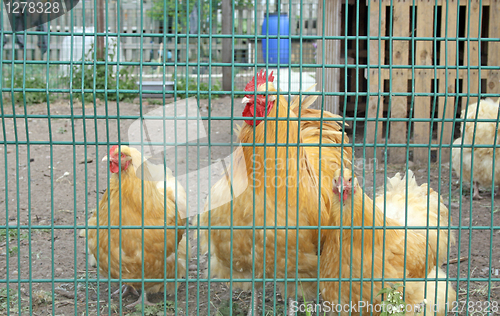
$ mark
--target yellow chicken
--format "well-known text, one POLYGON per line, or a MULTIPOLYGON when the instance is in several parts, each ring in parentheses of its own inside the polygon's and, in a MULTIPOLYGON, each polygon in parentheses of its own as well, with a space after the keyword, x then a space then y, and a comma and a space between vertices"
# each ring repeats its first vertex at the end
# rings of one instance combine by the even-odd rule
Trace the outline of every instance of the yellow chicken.
POLYGON ((498 134, 500 123, 497 122, 500 98, 496 102, 488 98, 475 104, 468 105, 467 110, 462 110, 461 115, 461 119, 476 120, 476 115, 479 120, 484 119, 494 120, 491 122, 477 122, 471 121, 461 124, 462 137, 457 139, 453 142, 452 157, 452 167, 456 174, 466 183, 470 183, 471 177, 471 173, 474 186, 473 198, 478 199, 483 199, 479 194, 479 185, 491 187, 493 181, 495 186, 500 184, 500 148, 495 149, 495 157, 493 157, 493 148, 467 147, 461 148, 463 139, 463 145, 487 145, 492 146, 495 142, 495 137, 497 137, 496 144, 500 144, 500 138, 498 134), (472 165, 472 158, 475 159, 472 165))
MULTIPOLYGON (((89 224, 96 224, 98 214, 98 226, 117 225, 122 229, 111 228, 108 235, 108 228, 88 229, 88 242, 90 253, 99 259, 99 266, 101 273, 112 278, 135 279, 145 279, 180 278, 186 275, 186 257, 189 253, 186 243, 185 229, 166 228, 154 229, 147 226, 185 226, 186 198, 184 190, 171 175, 167 174, 167 181, 163 182, 150 181, 155 172, 160 172, 159 166, 154 166, 143 160, 138 150, 122 145, 120 153, 117 146, 113 146, 110 151, 110 155, 102 160, 108 160, 111 174, 109 186, 99 204, 98 212, 89 220, 89 224), (141 226, 142 223, 146 229, 127 229, 127 226, 141 226), (164 186, 166 182, 168 196, 164 197, 164 186), (177 261, 177 274, 174 272, 177 261), (177 185, 177 200, 175 194, 177 185), (144 264, 144 274, 141 272, 144 264), (119 165, 121 159, 121 173, 119 165)), ((124 284, 124 289, 119 289, 114 294, 124 290, 123 295, 129 292, 139 295, 137 290, 141 288, 141 282, 124 284)), ((154 293, 162 290, 164 283, 144 282, 144 288, 147 293, 154 293)), ((149 304, 146 294, 142 293, 139 299, 126 307, 131 307, 140 303, 149 304)), ((175 282, 167 282, 168 291, 175 291, 175 282)))

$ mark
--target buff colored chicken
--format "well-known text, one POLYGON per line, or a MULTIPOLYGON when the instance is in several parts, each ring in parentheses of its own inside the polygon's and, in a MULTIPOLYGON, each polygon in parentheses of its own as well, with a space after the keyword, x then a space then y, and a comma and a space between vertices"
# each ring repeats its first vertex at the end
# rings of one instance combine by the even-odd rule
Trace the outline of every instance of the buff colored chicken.
MULTIPOLYGON (((457 176, 467 183, 470 183, 471 177, 471 172, 473 172, 472 178, 474 185, 473 199, 483 199, 479 194, 479 185, 490 187, 493 181, 495 185, 500 185, 500 148, 495 149, 495 157, 493 160, 493 148, 478 148, 474 147, 474 152, 472 155, 472 148, 465 148, 455 147, 456 145, 461 146, 463 137, 463 145, 488 145, 492 146, 495 142, 495 137, 497 137, 496 143, 500 145, 500 135, 497 136, 500 125, 498 122, 477 122, 471 121, 461 125, 462 137, 457 139, 453 142, 454 147, 452 150, 452 166, 457 176), (472 167, 472 157, 474 157, 474 163, 472 167), (493 173, 493 167, 495 168, 493 173), (493 180, 493 174, 495 175, 493 180)), ((500 98, 495 102, 489 98, 484 100, 480 100, 479 104, 472 104, 467 107, 467 118, 465 109, 461 111, 461 119, 476 120, 476 115, 479 120, 483 119, 497 120, 499 107, 500 98)))
MULTIPOLYGON (((410 278, 423 278, 427 277, 431 280, 436 278, 436 263, 439 279, 447 276, 438 268, 447 257, 448 235, 448 210, 442 203, 438 194, 431 189, 429 199, 429 210, 427 210, 427 185, 418 186, 410 170, 408 174, 408 190, 406 190, 406 179, 397 175, 389 181, 386 192, 379 193, 374 207, 373 201, 363 191, 349 169, 336 170, 334 181, 335 191, 338 195, 331 210, 331 225, 346 227, 341 230, 325 230, 326 239, 321 257, 321 278, 395 278, 407 279, 404 287, 406 303, 413 307, 406 310, 410 316, 416 311, 414 307, 426 302, 427 313, 445 314, 446 306, 451 306, 457 294, 446 281, 434 282, 427 282, 427 293, 425 289, 425 281, 412 282, 410 278), (409 226, 438 226, 437 221, 439 217, 439 245, 437 238, 437 228, 430 228, 428 237, 427 230, 409 229, 405 232, 405 217, 409 226), (403 229, 384 229, 372 226, 399 226, 403 229), (364 230, 357 228, 350 229, 350 226, 365 226, 364 230), (406 199, 408 202, 408 208, 405 214, 406 199), (385 199, 385 223, 384 220, 384 195, 385 199)), ((351 302, 365 302, 364 309, 354 304, 353 308, 361 309, 364 315, 369 315, 372 310, 368 304, 381 304, 381 299, 377 294, 382 288, 382 283, 368 280, 361 283, 353 281, 351 289, 349 281, 341 282, 340 303, 347 304, 351 302)), ((339 302, 339 282, 321 282, 323 300, 335 303, 339 302)), ((341 315, 348 315, 344 310, 341 315)), ((375 315, 380 314, 373 309, 375 315)))
MULTIPOLYGON (((109 157, 104 157, 103 161, 109 160, 109 164, 111 175, 109 186, 99 204, 99 209, 89 221, 89 225, 97 223, 97 214, 99 221, 98 226, 121 225, 121 246, 119 242, 120 234, 120 229, 111 229, 108 236, 108 228, 94 229, 88 229, 88 244, 90 252, 96 259, 99 255, 99 266, 101 273, 108 275, 108 267, 111 278, 135 279, 147 279, 180 278, 186 275, 186 241, 185 230, 172 228, 164 229, 147 229, 148 226, 180 226, 185 225, 186 197, 184 190, 168 171, 166 181, 150 181, 159 172, 163 173, 163 167, 153 165, 142 159, 140 152, 135 149, 123 145, 119 154, 117 145, 111 148, 109 157), (142 214, 144 214, 144 241, 141 229, 127 229, 127 226, 140 226, 142 222, 142 214), (164 198, 164 186, 166 182, 168 195, 164 198), (120 208, 120 176, 121 178, 121 213, 120 208), (119 173, 119 159, 121 159, 121 173, 119 173), (177 261, 177 275, 174 273, 177 261), (122 272, 120 276, 120 256, 122 272), (144 262, 144 276, 142 272, 142 266, 144 262)), ((136 289, 141 289, 141 283, 128 283, 113 294, 118 294, 123 290, 122 296, 130 292, 139 295, 136 289)), ((144 288, 147 293, 156 293, 163 289, 164 283, 144 282, 144 288)), ((141 303, 149 305, 146 293, 141 294, 137 301, 127 306, 129 308, 141 303)), ((168 281, 167 286, 168 291, 175 291, 175 283, 168 281)))
MULTIPOLYGON (((200 215, 200 224, 211 226, 254 226, 267 228, 243 229, 211 229, 210 235, 205 231, 200 243, 208 249, 211 260, 209 277, 230 278, 231 274, 236 280, 233 285, 244 290, 251 289, 251 283, 237 282, 237 279, 266 278, 317 278, 319 240, 318 231, 314 229, 297 229, 296 226, 315 226, 328 224, 328 208, 334 198, 332 183, 333 172, 338 168, 341 154, 341 147, 297 146, 296 143, 339 144, 348 140, 341 130, 341 126, 335 122, 324 122, 320 135, 321 122, 304 119, 299 126, 296 112, 312 118, 320 112, 306 109, 317 97, 309 96, 302 100, 296 98, 290 105, 281 95, 278 99, 271 72, 268 79, 262 71, 244 89, 249 93, 242 99, 246 106, 242 115, 247 118, 238 136, 242 144, 257 144, 253 146, 244 146, 235 151, 231 168, 228 168, 227 174, 212 187, 210 196, 205 206, 205 212, 200 215), (320 171, 322 179, 321 199, 318 184, 320 171), (253 91, 269 93, 255 96, 253 91), (243 192, 237 196, 231 196, 231 192, 243 192), (322 161, 318 161, 320 149, 322 161), (267 115, 267 121, 262 120, 267 115)), ((299 297, 315 298, 317 282, 299 281, 299 297)), ((286 283, 288 297, 294 296, 296 282, 286 283)), ((345 148, 343 155, 347 166, 352 153, 351 148, 345 148)), ((253 305, 249 312, 256 311, 258 303, 253 290, 253 305)), ((280 288, 284 295, 285 284, 281 283, 280 288)), ((325 117, 337 117, 326 112, 325 117)), ((256 286, 262 286, 262 282, 256 282, 256 286)))

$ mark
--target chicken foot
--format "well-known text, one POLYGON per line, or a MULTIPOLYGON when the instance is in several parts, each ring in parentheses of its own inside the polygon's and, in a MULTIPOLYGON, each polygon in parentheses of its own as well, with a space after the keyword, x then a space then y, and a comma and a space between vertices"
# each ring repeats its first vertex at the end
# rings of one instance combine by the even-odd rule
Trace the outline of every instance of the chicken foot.
POLYGON ((472 199, 480 200, 484 198, 479 195, 479 189, 478 184, 476 181, 474 184, 474 191, 472 199))
POLYGON ((137 305, 143 304, 146 306, 153 306, 157 304, 153 303, 152 303, 147 300, 147 295, 144 290, 139 297, 140 298, 136 301, 128 305, 126 305, 126 308, 130 309, 134 308, 137 305))
POLYGON ((126 308, 130 308, 130 309, 136 306, 136 305, 143 304, 148 306, 152 306, 157 304, 152 303, 147 300, 147 296, 144 291, 140 294, 134 287, 127 285, 123 285, 123 286, 111 294, 111 296, 116 296, 120 294, 123 297, 129 294, 133 294, 140 297, 139 298, 138 300, 126 306, 126 308))
POLYGON ((111 294, 112 298, 113 296, 117 296, 119 293, 123 297, 129 294, 133 294, 137 296, 141 296, 140 295, 136 289, 131 286, 124 284, 123 286, 111 294))

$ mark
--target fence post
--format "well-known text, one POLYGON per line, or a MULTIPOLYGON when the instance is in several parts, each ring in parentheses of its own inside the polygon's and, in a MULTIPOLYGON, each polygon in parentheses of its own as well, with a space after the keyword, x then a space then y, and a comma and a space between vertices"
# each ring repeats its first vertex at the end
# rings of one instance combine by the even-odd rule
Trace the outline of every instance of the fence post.
MULTIPOLYGON (((104 33, 104 27, 105 29, 104 22, 104 6, 103 1, 105 0, 97 0, 97 19, 98 17, 97 26, 97 33, 104 33)), ((96 36, 96 56, 98 61, 104 60, 104 37, 102 36, 96 36)))
MULTIPOLYGON (((341 25, 342 21, 341 14, 342 0, 323 0, 319 0, 318 9, 318 25, 317 32, 318 36, 339 36, 341 32, 341 25), (323 12, 326 19, 323 22, 323 12), (323 23, 325 33, 323 35, 323 23), (325 2, 323 7, 323 1, 325 2)), ((317 49, 317 62, 326 65, 339 65, 341 58, 340 40, 318 40, 317 49), (325 56, 322 56, 322 45, 325 45, 325 56)), ((325 68, 325 76, 323 79, 323 68, 316 69, 317 87, 318 91, 333 92, 339 92, 340 86, 340 68, 325 68)), ((339 96, 328 96, 324 98, 324 109, 329 111, 335 114, 339 114, 339 96)), ((321 100, 316 101, 321 103, 321 100)))
MULTIPOLYGON (((223 15, 222 24, 222 34, 232 34, 232 30, 233 16, 231 1, 229 0, 222 0, 222 17, 223 15)), ((231 38, 222 38, 222 63, 231 63, 233 58, 232 57, 232 48, 231 46, 232 42, 231 38)), ((223 74, 222 83, 222 87, 224 91, 230 91, 232 83, 232 74, 230 66, 223 66, 222 72, 223 74)))

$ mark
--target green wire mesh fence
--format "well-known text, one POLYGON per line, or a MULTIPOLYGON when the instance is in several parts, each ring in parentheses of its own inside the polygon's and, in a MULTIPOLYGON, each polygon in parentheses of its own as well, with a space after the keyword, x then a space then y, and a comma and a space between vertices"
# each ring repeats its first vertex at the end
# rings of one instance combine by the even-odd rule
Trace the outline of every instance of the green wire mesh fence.
POLYGON ((299 0, 287 1, 104 1, 63 2, 71 11, 40 26, 22 30, 29 12, 16 13, 11 26, 8 14, 17 2, 5 1, 1 8, 1 152, 3 185, 0 204, 6 215, 0 217, 0 314, 60 315, 83 314, 268 315, 378 314, 392 306, 391 314, 402 315, 402 306, 410 313, 476 315, 497 314, 500 297, 500 238, 499 201, 495 198, 496 176, 500 88, 500 29, 497 22, 500 2, 494 0, 368 1, 299 0), (131 296, 111 294, 129 289, 131 296), (138 298, 151 303, 134 305, 138 298))

